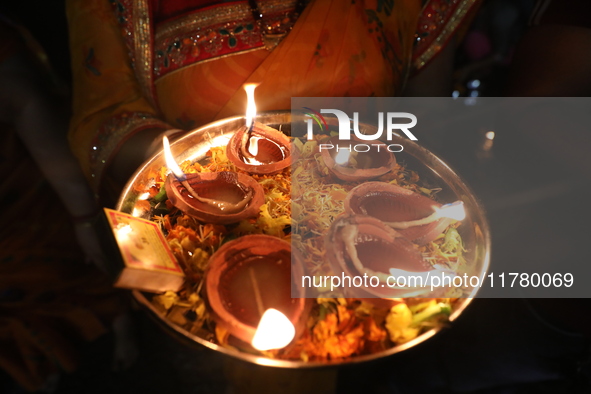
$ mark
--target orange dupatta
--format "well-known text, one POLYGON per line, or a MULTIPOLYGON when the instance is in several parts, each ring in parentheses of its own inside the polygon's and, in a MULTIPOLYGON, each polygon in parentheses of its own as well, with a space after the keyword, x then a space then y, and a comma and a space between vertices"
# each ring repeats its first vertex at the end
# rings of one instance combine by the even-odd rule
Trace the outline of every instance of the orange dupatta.
POLYGON ((188 119, 193 127, 218 119, 242 114, 245 109, 245 96, 240 86, 247 82, 261 83, 257 91, 257 107, 261 110, 289 109, 291 96, 391 96, 399 92, 409 71, 415 28, 420 12, 420 2, 415 0, 397 1, 393 8, 381 7, 377 1, 361 1, 353 2, 318 0, 309 4, 291 31, 271 53, 263 48, 248 52, 191 65, 164 76, 156 82, 156 90, 159 104, 168 121, 182 127, 188 119))
MULTIPOLYGON (((74 112, 69 135, 72 148, 96 190, 102 184, 104 171, 125 141, 145 129, 192 129, 214 120, 244 113, 245 98, 241 88, 245 82, 262 83, 257 91, 258 110, 289 109, 291 96, 395 96, 400 92, 411 70, 421 68, 440 51, 478 1, 474 0, 432 0, 421 10, 421 0, 312 0, 290 32, 272 52, 265 49, 247 1, 226 2, 182 15, 155 25, 149 0, 67 0, 74 79, 74 112), (173 62, 175 66, 163 72, 164 62, 173 62)), ((262 13, 279 15, 295 4, 296 0, 258 0, 262 13)))

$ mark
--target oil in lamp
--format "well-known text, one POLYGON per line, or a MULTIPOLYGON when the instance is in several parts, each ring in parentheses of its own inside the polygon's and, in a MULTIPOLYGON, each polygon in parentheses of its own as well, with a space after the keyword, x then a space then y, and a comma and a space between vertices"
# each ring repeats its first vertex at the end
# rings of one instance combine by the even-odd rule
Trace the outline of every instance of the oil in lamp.
POLYGON ((164 183, 167 195, 172 204, 185 213, 203 222, 222 224, 234 223, 247 218, 256 216, 264 202, 264 191, 257 181, 245 174, 228 171, 205 173, 197 173, 185 174, 174 160, 167 137, 163 137, 164 153, 167 165, 171 172, 164 183))
POLYGON ((442 233, 453 220, 464 220, 465 214, 463 203, 459 201, 449 204, 443 205, 427 197, 396 185, 382 182, 366 182, 352 189, 345 199, 345 211, 357 214, 368 215, 379 219, 408 239, 418 244, 425 244, 433 240, 442 233))
POLYGON ((216 323, 224 328, 233 336, 260 350, 282 347, 288 344, 297 332, 304 327, 309 305, 306 298, 291 298, 292 280, 292 270, 297 270, 298 264, 292 264, 291 246, 289 242, 267 235, 257 234, 243 236, 224 244, 211 258, 205 282, 206 296, 216 323), (265 344, 264 339, 276 339, 265 344))
POLYGON ((325 241, 326 255, 333 271, 337 276, 350 277, 362 277, 375 278, 375 283, 361 286, 345 286, 349 296, 357 298, 375 297, 386 298, 409 296, 408 289, 404 288, 391 287, 388 281, 391 268, 412 272, 427 272, 433 270, 430 264, 422 258, 421 254, 412 242, 381 221, 371 216, 345 213, 336 218, 329 229, 325 241))

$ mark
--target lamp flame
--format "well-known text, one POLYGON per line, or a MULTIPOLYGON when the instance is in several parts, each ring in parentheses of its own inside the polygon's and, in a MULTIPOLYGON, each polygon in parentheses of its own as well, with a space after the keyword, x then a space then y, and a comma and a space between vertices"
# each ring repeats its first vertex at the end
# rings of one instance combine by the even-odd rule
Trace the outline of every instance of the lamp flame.
POLYGON ((267 309, 262 316, 254 336, 251 343, 254 348, 261 351, 276 349, 280 349, 286 346, 292 341, 295 336, 295 327, 287 317, 281 312, 275 309, 267 309))
POLYGON ((452 203, 444 205, 440 208, 436 209, 436 212, 439 217, 444 217, 453 219, 459 221, 465 219, 466 215, 463 202, 461 201, 457 201, 452 203))
POLYGON ((250 138, 249 142, 248 151, 253 157, 257 156, 258 152, 258 144, 259 138, 254 136, 250 138))
POLYGON ((346 164, 349 160, 351 153, 350 151, 344 149, 339 151, 338 152, 334 159, 337 164, 342 165, 346 164))
POLYGON ((464 219, 466 215, 463 202, 461 200, 444 205, 439 208, 435 206, 432 207, 434 212, 430 215, 421 219, 399 222, 385 222, 386 224, 395 229, 407 229, 414 226, 425 225, 433 222, 442 218, 448 218, 460 221, 464 219))
POLYGON ((172 172, 178 180, 182 182, 187 179, 185 175, 174 158, 171 151, 169 141, 165 135, 163 138, 163 148, 166 164, 167 166, 172 172))
POLYGON ((247 97, 246 120, 246 126, 249 130, 252 127, 257 110, 255 101, 254 96, 254 91, 258 85, 254 83, 244 84, 244 89, 246 93, 247 97))

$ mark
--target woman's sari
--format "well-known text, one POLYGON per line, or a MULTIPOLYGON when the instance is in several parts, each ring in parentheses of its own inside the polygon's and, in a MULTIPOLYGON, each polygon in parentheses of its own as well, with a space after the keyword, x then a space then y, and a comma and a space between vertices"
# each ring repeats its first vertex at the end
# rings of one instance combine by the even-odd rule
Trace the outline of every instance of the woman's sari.
POLYGON ((312 0, 298 16, 298 2, 274 0, 253 2, 258 5, 253 17, 252 1, 226 2, 194 9, 190 5, 199 1, 116 0, 68 0, 74 80, 74 113, 70 133, 71 146, 97 191, 104 179, 104 171, 119 148, 130 136, 147 129, 191 129, 220 118, 242 114, 245 109, 245 96, 241 88, 245 82, 259 82, 256 99, 259 110, 290 109, 290 97, 337 96, 394 96, 400 93, 409 75, 423 68, 443 47, 475 7, 476 0, 433 0, 424 5, 418 0, 368 0, 364 1, 312 0), (270 26, 288 33, 275 48, 263 31, 270 26))

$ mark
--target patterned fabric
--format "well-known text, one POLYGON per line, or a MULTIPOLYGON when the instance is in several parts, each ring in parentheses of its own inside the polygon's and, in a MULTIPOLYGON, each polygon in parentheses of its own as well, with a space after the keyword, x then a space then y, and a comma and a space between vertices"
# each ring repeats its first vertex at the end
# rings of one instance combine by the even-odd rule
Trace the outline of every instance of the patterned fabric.
MULTIPOLYGON (((263 48, 265 44, 265 37, 262 26, 254 20, 252 11, 247 3, 233 3, 227 5, 189 12, 173 19, 165 21, 156 26, 156 32, 154 48, 155 60, 154 72, 157 79, 170 72, 186 66, 211 60, 225 56, 263 48)), ((290 30, 297 18, 295 13, 296 1, 287 1, 275 0, 261 5, 260 10, 265 16, 266 27, 273 30, 286 32, 290 30)))
POLYGON ((442 50, 452 37, 458 30, 461 24, 471 17, 478 7, 474 7, 475 2, 470 0, 447 0, 443 1, 430 1, 426 4, 420 17, 415 35, 416 44, 413 54, 413 66, 417 71, 423 68, 427 64, 442 50))
MULTIPOLYGON (((123 141, 141 130, 108 119, 136 112, 143 116, 159 118, 164 122, 160 127, 190 129, 224 117, 242 114, 245 109, 245 95, 240 87, 247 82, 260 83, 255 96, 260 111, 290 108, 290 98, 299 96, 396 96, 411 72, 421 69, 436 55, 475 7, 477 0, 431 0, 423 7, 421 0, 311 0, 299 16, 296 11, 297 0, 259 0, 255 2, 262 17, 255 19, 250 1, 235 1, 203 6, 200 0, 168 0, 164 14, 157 0, 67 0, 74 74, 74 113, 70 133, 71 145, 89 176, 97 175, 92 156, 97 133, 102 133, 108 124, 117 124, 116 140, 103 147, 105 165, 123 141)), ((128 115, 130 122, 138 116, 128 115)))
POLYGON ((135 112, 123 112, 109 118, 101 125, 91 143, 90 157, 91 185, 98 189, 110 160, 127 138, 134 134, 146 129, 159 128, 165 131, 169 126, 149 113, 135 112))

